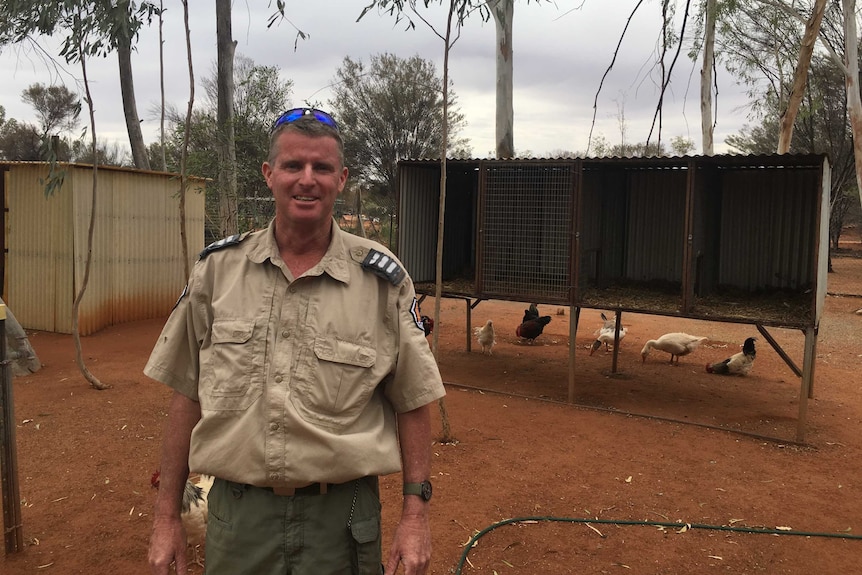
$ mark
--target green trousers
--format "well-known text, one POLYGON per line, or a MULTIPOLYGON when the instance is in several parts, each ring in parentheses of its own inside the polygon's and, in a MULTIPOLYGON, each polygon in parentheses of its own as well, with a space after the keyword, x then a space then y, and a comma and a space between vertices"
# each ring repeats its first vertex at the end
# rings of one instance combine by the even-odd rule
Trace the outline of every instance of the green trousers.
POLYGON ((381 560, 380 502, 377 477, 367 477, 331 487, 326 494, 310 495, 279 496, 267 489, 216 479, 208 495, 208 520, 205 553, 205 575, 380 575, 383 571, 381 560))

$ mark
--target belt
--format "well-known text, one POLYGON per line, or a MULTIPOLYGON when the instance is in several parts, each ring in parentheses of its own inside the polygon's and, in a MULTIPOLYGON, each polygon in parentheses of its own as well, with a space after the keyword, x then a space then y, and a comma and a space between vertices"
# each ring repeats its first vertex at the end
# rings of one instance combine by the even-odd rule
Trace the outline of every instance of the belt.
POLYGON ((313 483, 303 487, 264 487, 264 489, 271 491, 276 495, 281 496, 312 495, 325 495, 328 491, 330 487, 333 487, 337 484, 321 483, 313 483))

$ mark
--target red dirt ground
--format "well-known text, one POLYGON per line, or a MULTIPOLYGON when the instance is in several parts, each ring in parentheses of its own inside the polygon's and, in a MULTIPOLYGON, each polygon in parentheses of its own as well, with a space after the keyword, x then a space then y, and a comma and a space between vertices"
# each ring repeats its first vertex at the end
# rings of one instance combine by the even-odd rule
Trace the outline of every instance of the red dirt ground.
MULTIPOLYGON (((753 372, 744 379, 705 374, 703 365, 734 353, 745 336, 758 335, 754 327, 630 314, 622 316, 630 331, 620 347, 617 374, 611 371, 612 355, 603 350, 590 357, 587 350, 599 321, 598 310, 583 310, 577 339, 575 405, 568 405, 568 315, 557 315, 553 306, 539 306, 554 319, 533 346, 518 343, 513 333, 526 304, 484 301, 473 310, 473 326, 493 318, 499 335, 491 357, 466 348, 464 301, 444 299, 439 326, 441 369, 449 391, 444 403, 456 443, 432 445, 435 492, 432 508, 434 551, 431 574, 639 573, 830 574, 858 572, 862 546, 862 533, 862 408, 858 374, 862 356, 862 316, 851 313, 862 306, 862 297, 829 296, 819 335, 813 399, 808 402, 805 445, 795 444, 801 382, 761 336, 753 372), (644 342, 670 330, 709 336, 710 342, 674 367, 657 351, 642 365, 639 352, 644 342), (731 528, 767 528, 775 533, 743 533, 731 528), (505 519, 522 517, 545 518, 496 526, 505 519), (465 557, 466 543, 488 528, 465 557)), ((45 367, 37 373, 13 381, 25 550, 0 559, 3 574, 144 574, 153 499, 149 476, 156 467, 169 392, 140 373, 164 318, 114 326, 82 340, 89 370, 113 388, 99 393, 89 388, 77 370, 70 336, 31 331, 30 340, 45 367)), ((833 294, 862 294, 862 258, 836 258, 828 286, 833 294)), ((393 475, 382 480, 386 547, 400 507, 400 477, 393 475)), ((803 337, 798 331, 769 330, 798 365, 802 365, 803 337)), ((425 300, 425 311, 433 310, 433 300, 425 300)), ((437 430, 441 411, 434 408, 437 430)))

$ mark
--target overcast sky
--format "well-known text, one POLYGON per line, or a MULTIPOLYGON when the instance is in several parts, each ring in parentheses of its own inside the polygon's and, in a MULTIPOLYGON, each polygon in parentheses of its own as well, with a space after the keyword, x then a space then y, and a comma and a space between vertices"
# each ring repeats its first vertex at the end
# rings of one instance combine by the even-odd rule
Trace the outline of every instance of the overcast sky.
MULTIPOLYGON (((513 34, 514 60, 514 142, 517 154, 547 155, 561 150, 584 151, 587 147, 595 96, 635 1, 585 0, 579 10, 580 0, 556 0, 556 4, 516 1, 513 34)), ((332 96, 328 87, 345 55, 369 63, 371 55, 387 52, 405 58, 416 55, 434 62, 442 78, 443 42, 421 22, 411 31, 387 14, 370 13, 356 23, 362 8, 371 0, 320 0, 313 2, 287 1, 290 21, 266 28, 271 2, 251 1, 234 3, 233 33, 238 53, 251 58, 256 64, 279 67, 285 80, 293 81, 292 105, 302 106, 307 100, 324 104, 332 96), (291 23, 311 36, 296 43, 296 30, 291 23)), ((660 22, 660 1, 647 0, 632 20, 619 54, 599 94, 594 133, 603 135, 612 145, 621 142, 620 117, 624 117, 627 143, 646 141, 657 103, 661 73, 655 64, 660 22)), ((476 158, 494 154, 495 40, 493 20, 484 24, 478 16, 468 21, 450 56, 450 76, 467 125, 463 135, 469 138, 476 158)), ((21 102, 20 93, 32 83, 61 83, 82 94, 80 67, 69 67, 61 74, 49 68, 34 47, 12 47, 0 52, 0 75, 4 82, 0 104, 6 108, 6 117, 37 123, 32 108, 21 102)), ((666 98, 662 132, 664 143, 676 135, 692 139, 700 154, 699 65, 688 60, 684 52, 680 56, 671 88, 666 98)), ((99 137, 128 147, 119 89, 116 56, 88 62, 99 137)), ((133 61, 138 109, 147 143, 157 140, 159 120, 155 110, 159 104, 158 26, 143 29, 133 61)), ((166 0, 165 29, 166 101, 183 111, 187 106, 189 86, 181 2, 166 0)), ((211 2, 190 2, 190 21, 197 103, 205 98, 200 80, 210 74, 215 62, 215 17, 211 2)), ((726 152, 725 136, 737 133, 745 121, 745 97, 725 70, 719 69, 718 119, 715 136, 716 153, 726 152)), ((440 8, 424 13, 442 32, 446 15, 440 8)), ((43 44, 56 52, 57 41, 48 40, 43 44)))

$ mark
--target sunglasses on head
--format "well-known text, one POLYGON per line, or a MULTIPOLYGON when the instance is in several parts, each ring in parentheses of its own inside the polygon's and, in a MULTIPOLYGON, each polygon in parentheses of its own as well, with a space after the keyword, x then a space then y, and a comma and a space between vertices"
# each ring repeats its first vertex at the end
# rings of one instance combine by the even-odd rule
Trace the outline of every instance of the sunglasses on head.
POLYGON ((294 108, 283 113, 273 124, 271 131, 275 131, 279 126, 292 123, 306 116, 310 116, 322 123, 333 128, 337 131, 339 130, 337 123, 332 116, 325 112, 314 108, 294 108))

